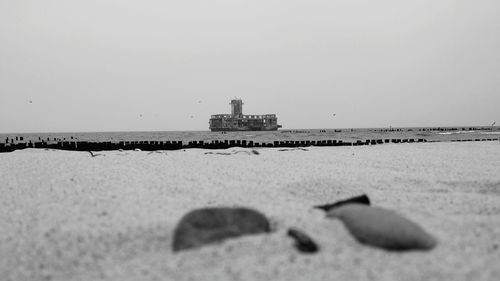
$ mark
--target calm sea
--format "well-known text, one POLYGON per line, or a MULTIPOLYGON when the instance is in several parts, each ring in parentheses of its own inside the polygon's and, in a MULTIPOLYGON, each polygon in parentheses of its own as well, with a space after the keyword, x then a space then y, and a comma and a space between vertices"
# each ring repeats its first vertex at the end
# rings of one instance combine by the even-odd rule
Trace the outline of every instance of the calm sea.
POLYGON ((500 138, 500 127, 493 127, 463 127, 419 128, 375 128, 353 129, 285 129, 276 131, 264 132, 255 131, 243 132, 221 132, 199 131, 163 131, 141 132, 85 132, 63 133, 33 133, 11 134, 0 134, 0 142, 5 142, 6 138, 21 140, 21 136, 24 142, 45 140, 54 141, 88 141, 97 142, 110 141, 114 142, 125 141, 182 141, 186 143, 190 141, 235 140, 251 140, 255 142, 267 142, 293 140, 337 140, 348 141, 382 139, 425 139, 428 141, 446 141, 468 139, 495 139, 500 138))

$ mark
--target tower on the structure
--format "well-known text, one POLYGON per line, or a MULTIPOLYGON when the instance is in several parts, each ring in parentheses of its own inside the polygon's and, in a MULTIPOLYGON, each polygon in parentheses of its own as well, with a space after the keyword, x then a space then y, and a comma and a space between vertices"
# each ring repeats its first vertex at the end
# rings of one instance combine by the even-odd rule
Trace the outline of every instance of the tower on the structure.
POLYGON ((231 101, 231 115, 234 117, 240 117, 243 115, 242 108, 243 103, 241 99, 234 99, 232 100, 231 101))

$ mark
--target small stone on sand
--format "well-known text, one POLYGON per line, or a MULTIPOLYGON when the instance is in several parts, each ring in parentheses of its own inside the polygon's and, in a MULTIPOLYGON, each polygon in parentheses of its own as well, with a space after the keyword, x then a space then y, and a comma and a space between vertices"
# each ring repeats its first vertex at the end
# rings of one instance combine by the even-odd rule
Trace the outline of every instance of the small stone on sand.
POLYGON ((295 247, 300 251, 306 253, 313 253, 317 252, 319 248, 315 242, 306 234, 302 231, 299 230, 295 228, 290 228, 287 234, 295 240, 295 247))
POLYGON ((267 218, 259 212, 248 208, 240 208, 218 207, 216 208, 205 208, 194 210, 185 215, 178 224, 174 233, 173 246, 173 250, 176 251, 199 247, 204 245, 222 241, 228 238, 232 238, 244 235, 270 232, 270 224, 267 218))
POLYGON ((333 209, 327 213, 327 217, 340 219, 351 233, 359 242, 389 250, 399 251, 410 250, 429 250, 435 247, 437 243, 436 239, 426 232, 420 226, 400 215, 390 210, 359 204, 350 204, 333 209))

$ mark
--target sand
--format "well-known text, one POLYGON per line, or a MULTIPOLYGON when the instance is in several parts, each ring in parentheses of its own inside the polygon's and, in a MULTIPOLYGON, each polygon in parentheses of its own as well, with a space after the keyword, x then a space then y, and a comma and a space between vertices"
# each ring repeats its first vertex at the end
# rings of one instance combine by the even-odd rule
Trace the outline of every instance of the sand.
POLYGON ((460 143, 390 144, 354 147, 313 147, 302 150, 281 151, 276 148, 261 148, 258 155, 251 153, 251 149, 205 150, 198 149, 156 152, 128 151, 97 152, 94 158, 87 152, 78 152, 30 149, 0 154, 0 280, 310 280, 497 280, 500 268, 500 142, 460 143), (325 212, 310 207, 367 193, 374 205, 394 210, 417 223, 438 239, 439 245, 431 251, 390 252, 358 243, 339 220, 325 218, 325 212), (182 216, 192 209, 207 206, 243 206, 257 209, 268 216, 275 230, 272 234, 253 235, 174 254, 171 247, 174 228, 182 216), (297 252, 286 232, 290 226, 304 231, 319 244, 320 252, 308 255, 297 252))

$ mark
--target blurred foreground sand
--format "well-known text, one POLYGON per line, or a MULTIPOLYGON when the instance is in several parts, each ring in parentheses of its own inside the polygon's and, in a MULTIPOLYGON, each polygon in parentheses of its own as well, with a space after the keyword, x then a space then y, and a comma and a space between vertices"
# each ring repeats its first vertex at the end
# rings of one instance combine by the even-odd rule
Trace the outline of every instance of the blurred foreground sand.
POLYGON ((93 153, 101 155, 93 157, 87 152, 28 150, 0 154, 0 280, 307 280, 495 280, 500 274, 500 142, 389 144, 357 147, 316 147, 299 150, 282 151, 272 148, 258 149, 259 155, 253 154, 250 149, 166 151, 162 152, 116 151, 93 153), (439 240, 438 246, 430 252, 394 253, 362 245, 352 238, 340 221, 326 218, 324 212, 310 208, 314 205, 332 202, 366 192, 374 205, 394 210, 416 222, 439 240), (201 248, 174 254, 171 249, 172 235, 176 224, 183 215, 192 209, 207 206, 244 206, 254 208, 268 216, 277 231, 267 235, 248 236, 201 248), (285 232, 291 226, 304 230, 322 247, 317 254, 305 255, 296 251, 285 232))

